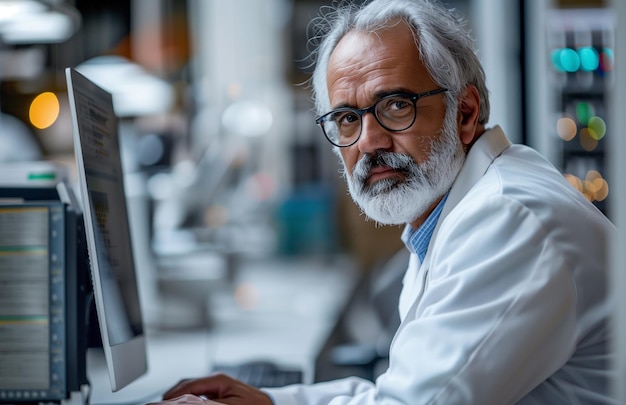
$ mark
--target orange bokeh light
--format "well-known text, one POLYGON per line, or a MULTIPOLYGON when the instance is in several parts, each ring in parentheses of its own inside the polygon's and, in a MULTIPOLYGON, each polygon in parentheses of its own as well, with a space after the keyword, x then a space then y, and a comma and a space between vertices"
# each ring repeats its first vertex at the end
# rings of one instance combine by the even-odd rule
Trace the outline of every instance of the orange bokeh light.
POLYGON ((44 129, 50 127, 58 118, 60 110, 59 100, 55 94, 51 92, 44 92, 35 97, 30 105, 29 116, 30 121, 33 126, 39 129, 44 129))

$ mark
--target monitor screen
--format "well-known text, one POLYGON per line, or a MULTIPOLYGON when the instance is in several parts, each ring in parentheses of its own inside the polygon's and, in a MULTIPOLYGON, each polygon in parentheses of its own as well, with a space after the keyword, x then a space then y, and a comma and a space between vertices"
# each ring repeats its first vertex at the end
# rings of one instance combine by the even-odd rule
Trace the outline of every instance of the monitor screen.
POLYGON ((121 158, 118 121, 113 108, 112 95, 98 86, 72 68, 66 68, 66 77, 74 130, 74 139, 80 194, 84 209, 85 232, 91 267, 95 301, 112 390, 117 391, 145 373, 147 369, 146 348, 134 260, 133 256, 121 158))
POLYGON ((66 315, 64 305, 64 297, 66 285, 65 272, 65 211, 62 202, 39 202, 35 203, 6 204, 0 202, 0 403, 65 399, 67 392, 66 369, 66 315))

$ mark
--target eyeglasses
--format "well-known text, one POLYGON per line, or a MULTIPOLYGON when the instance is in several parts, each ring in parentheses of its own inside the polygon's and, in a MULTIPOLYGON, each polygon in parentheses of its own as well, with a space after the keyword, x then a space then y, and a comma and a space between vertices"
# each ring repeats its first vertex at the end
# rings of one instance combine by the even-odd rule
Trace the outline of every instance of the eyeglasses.
POLYGON ((412 126, 416 118, 416 104, 419 99, 445 92, 448 89, 440 88, 416 94, 408 93, 399 93, 386 96, 378 100, 372 106, 362 109, 358 109, 347 107, 338 108, 317 118, 316 122, 321 128, 327 139, 334 145, 338 147, 347 147, 356 143, 360 137, 362 130, 362 116, 372 111, 378 123, 385 129, 392 132, 401 132, 412 126))

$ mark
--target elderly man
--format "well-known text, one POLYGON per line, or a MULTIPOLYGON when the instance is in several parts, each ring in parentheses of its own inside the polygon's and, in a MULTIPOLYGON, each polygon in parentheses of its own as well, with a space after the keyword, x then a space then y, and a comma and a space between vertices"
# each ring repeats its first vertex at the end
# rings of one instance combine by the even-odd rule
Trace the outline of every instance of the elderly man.
POLYGON ((450 13, 433 2, 415 0, 375 0, 360 8, 349 6, 324 17, 328 28, 318 50, 313 82, 319 125, 342 159, 351 196, 368 217, 382 224, 407 224, 402 238, 412 254, 398 305, 402 321, 390 348, 389 368, 373 382, 351 378, 324 383, 258 390, 223 375, 182 382, 164 396, 182 403, 202 400, 193 394, 228 404, 362 404, 573 404, 610 403, 606 385, 610 376, 607 325, 609 307, 606 300, 607 260, 605 249, 615 230, 609 221, 536 152, 525 146, 511 144, 499 126, 487 128, 489 104, 483 71, 466 28, 450 13))

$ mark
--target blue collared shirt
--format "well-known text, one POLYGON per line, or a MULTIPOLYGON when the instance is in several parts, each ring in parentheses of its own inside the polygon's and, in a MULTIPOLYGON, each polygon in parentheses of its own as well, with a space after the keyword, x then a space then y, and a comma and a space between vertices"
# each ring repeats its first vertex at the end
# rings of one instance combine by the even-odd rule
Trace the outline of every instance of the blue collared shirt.
POLYGON ((401 239, 409 251, 416 254, 421 262, 424 261, 428 248, 429 243, 448 196, 447 193, 441 200, 422 225, 418 229, 413 229, 410 224, 407 224, 401 236, 401 239))

